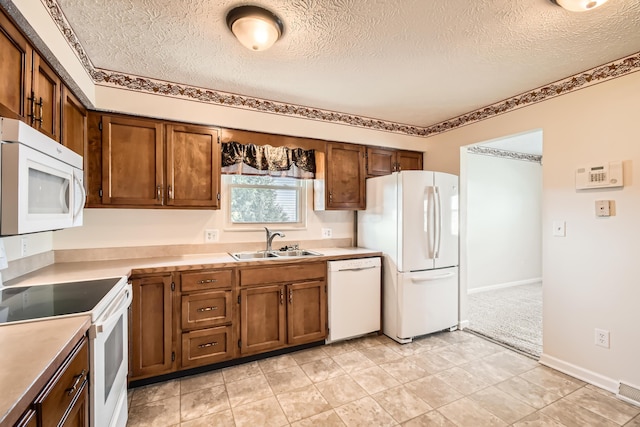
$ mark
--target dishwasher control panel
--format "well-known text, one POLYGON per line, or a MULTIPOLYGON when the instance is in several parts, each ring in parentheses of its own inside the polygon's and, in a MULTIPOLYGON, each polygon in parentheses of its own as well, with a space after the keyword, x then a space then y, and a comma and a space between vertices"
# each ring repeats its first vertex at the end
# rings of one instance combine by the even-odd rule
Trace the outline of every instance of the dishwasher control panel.
POLYGON ((329 272, 334 271, 356 270, 372 268, 379 267, 381 266, 381 257, 372 257, 370 258, 365 258, 351 259, 335 261, 330 261, 327 263, 329 272))

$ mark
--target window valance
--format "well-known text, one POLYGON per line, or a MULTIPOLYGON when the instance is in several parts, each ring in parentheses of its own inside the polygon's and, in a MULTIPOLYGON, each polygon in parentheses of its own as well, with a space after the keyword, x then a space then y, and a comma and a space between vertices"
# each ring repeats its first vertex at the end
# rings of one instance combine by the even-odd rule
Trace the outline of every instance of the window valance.
POLYGON ((222 144, 222 173, 227 174, 258 175, 266 175, 307 179, 312 179, 315 175, 315 150, 306 150, 299 148, 275 147, 267 145, 243 144, 233 141, 222 144))

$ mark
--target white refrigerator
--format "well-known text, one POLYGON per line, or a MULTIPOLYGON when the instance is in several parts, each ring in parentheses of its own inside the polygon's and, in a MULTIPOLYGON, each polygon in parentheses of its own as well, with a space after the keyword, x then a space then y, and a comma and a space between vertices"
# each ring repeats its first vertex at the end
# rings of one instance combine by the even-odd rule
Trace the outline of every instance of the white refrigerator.
POLYGON ((383 273, 383 333, 400 343, 410 343, 414 337, 456 327, 458 323, 458 248, 459 223, 458 177, 451 174, 428 171, 401 171, 390 175, 366 179, 367 210, 358 212, 358 246, 380 251, 384 254, 383 273))

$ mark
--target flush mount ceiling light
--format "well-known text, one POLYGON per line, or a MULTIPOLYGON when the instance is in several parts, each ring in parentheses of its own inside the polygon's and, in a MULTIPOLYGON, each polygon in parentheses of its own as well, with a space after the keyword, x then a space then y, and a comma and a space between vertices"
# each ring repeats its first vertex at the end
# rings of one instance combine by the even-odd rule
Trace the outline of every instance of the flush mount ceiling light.
POLYGON ((564 8, 564 9, 575 12, 581 12, 591 10, 597 8, 603 4, 608 0, 549 0, 553 3, 564 8))
POLYGON ((239 6, 229 11, 226 18, 227 25, 242 45, 251 50, 260 51, 268 49, 279 39, 283 32, 283 23, 276 15, 265 9, 255 6, 239 6))

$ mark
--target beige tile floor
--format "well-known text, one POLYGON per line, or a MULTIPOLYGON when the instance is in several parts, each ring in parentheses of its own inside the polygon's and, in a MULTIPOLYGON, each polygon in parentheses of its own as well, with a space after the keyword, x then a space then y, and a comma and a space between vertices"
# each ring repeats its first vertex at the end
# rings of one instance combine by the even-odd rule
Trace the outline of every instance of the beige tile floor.
POLYGON ((198 375, 129 390, 129 426, 174 426, 189 427, 212 426, 466 426, 640 426, 640 408, 618 400, 610 393, 543 366, 531 359, 465 332, 459 331, 429 336, 401 346, 385 336, 372 336, 301 351, 198 375))

